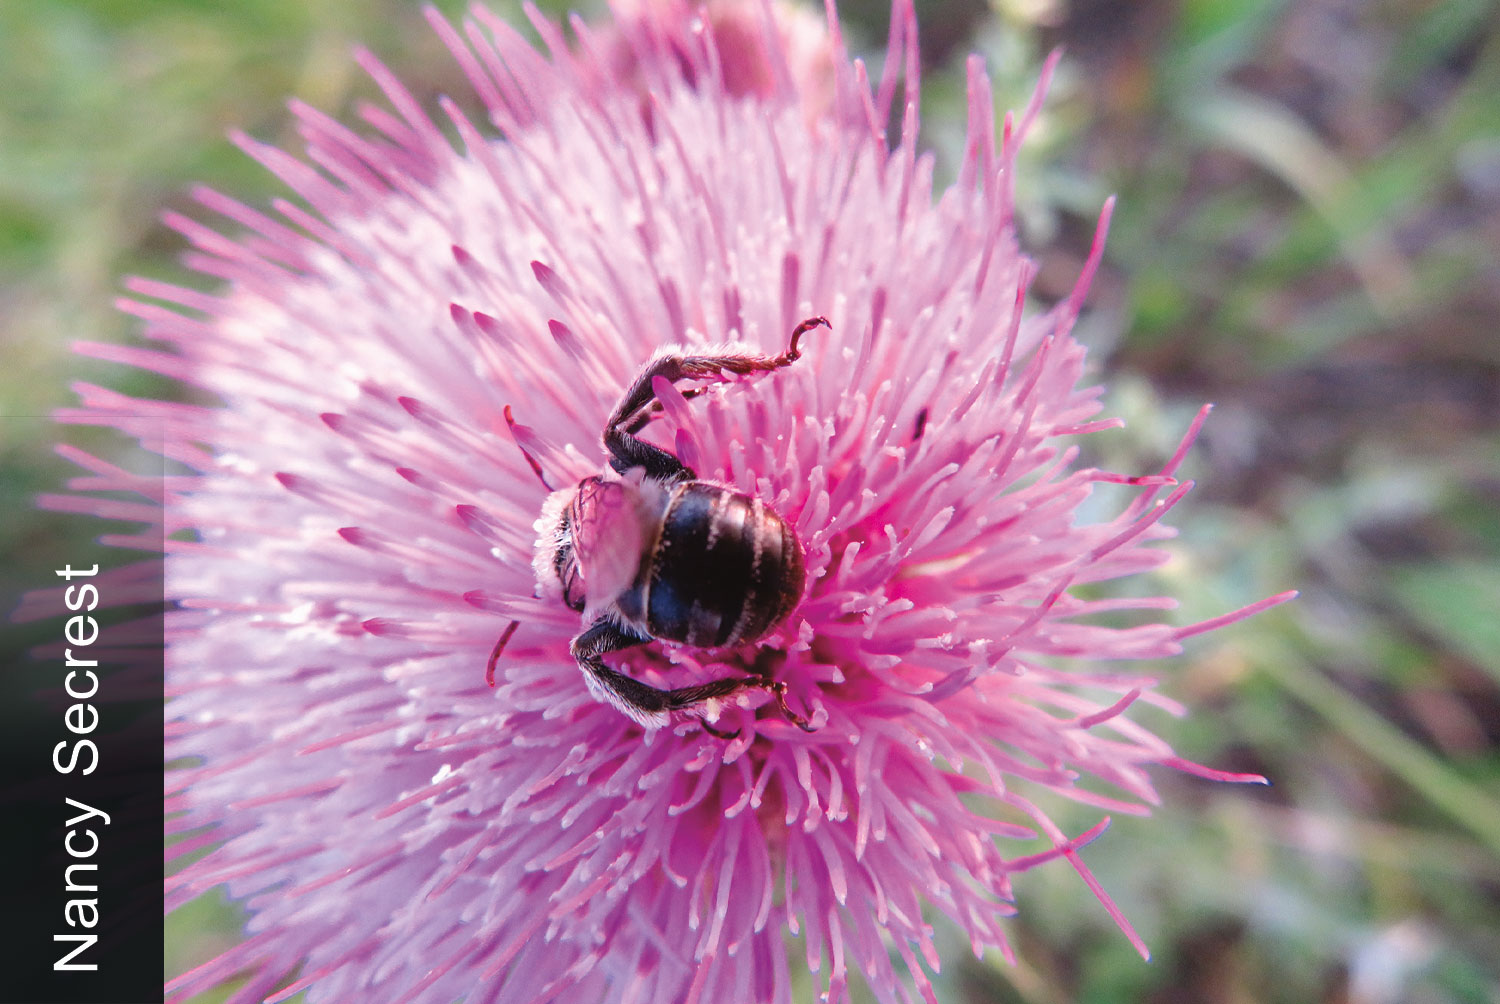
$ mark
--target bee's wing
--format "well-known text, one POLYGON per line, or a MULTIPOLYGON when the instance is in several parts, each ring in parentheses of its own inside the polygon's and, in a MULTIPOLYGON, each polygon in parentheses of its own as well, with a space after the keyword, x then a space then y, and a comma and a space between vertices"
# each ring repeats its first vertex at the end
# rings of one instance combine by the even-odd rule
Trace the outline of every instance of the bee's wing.
POLYGON ((580 487, 574 506, 572 529, 575 552, 591 605, 607 604, 631 585, 636 576, 645 542, 633 486, 626 483, 595 480, 580 487))

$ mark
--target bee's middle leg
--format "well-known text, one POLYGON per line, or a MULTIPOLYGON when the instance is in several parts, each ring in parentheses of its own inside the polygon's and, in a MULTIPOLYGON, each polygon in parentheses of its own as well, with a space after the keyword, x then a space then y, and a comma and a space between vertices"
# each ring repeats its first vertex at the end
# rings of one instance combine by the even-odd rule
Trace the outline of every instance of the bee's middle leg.
POLYGON ((600 621, 573 639, 571 653, 584 673, 594 695, 642 725, 654 728, 668 724, 672 712, 700 715, 708 701, 728 697, 745 689, 766 688, 766 681, 758 677, 728 677, 699 684, 667 690, 656 688, 610 668, 603 661, 603 654, 642 644, 649 640, 626 630, 608 621, 600 621))

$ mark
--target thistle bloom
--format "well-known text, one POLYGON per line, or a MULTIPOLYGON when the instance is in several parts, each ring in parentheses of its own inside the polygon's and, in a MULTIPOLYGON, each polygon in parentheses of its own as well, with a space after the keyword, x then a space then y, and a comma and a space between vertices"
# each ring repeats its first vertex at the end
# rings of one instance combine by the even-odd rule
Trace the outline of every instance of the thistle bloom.
POLYGON ((89 386, 68 419, 126 428, 145 415, 167 428, 167 455, 192 469, 168 484, 168 760, 193 764, 168 776, 175 854, 213 848, 167 881, 170 907, 221 884, 251 910, 247 940, 168 985, 174 1000, 247 974, 232 1000, 419 1001, 788 1002, 790 930, 831 1000, 859 972, 880 1000, 934 998, 927 973, 940 965, 924 910, 942 912, 981 950, 1005 946, 1013 873, 1065 857, 1137 942, 1077 854, 1096 833, 1064 834, 1020 787, 1132 813, 1152 805, 1151 765, 1228 777, 1185 762, 1125 714, 1136 700, 1174 706, 1119 662, 1173 656, 1182 638, 1250 611, 1193 626, 1097 624, 1104 611, 1165 609, 1170 601, 1085 599, 1073 587, 1143 572, 1163 561, 1161 518, 1188 488, 1172 478, 1194 430, 1160 472, 1132 478, 1075 465, 1080 437, 1107 427, 1071 331, 1100 247, 1068 300, 1045 312, 1022 312, 1031 270, 1012 231, 1011 166, 1037 102, 997 137, 983 67, 969 65, 969 135, 957 183, 934 196, 930 161, 915 150, 917 60, 910 4, 900 4, 882 81, 845 57, 837 27, 789 46, 785 15, 757 5, 704 20, 650 6, 571 43, 538 17, 545 55, 481 8, 462 31, 431 17, 472 84, 488 125, 442 102, 459 150, 382 66, 362 56, 396 111, 366 110, 376 135, 362 135, 298 105, 305 158, 238 138, 301 197, 264 214, 208 190, 198 200, 233 223, 235 237, 175 216, 197 270, 224 282, 212 295, 136 279, 128 302, 164 351, 89 345, 83 351, 168 374, 212 397, 211 405, 145 402, 89 386), (807 553, 803 604, 758 647, 720 653, 658 643, 622 654, 629 673, 656 686, 682 686, 767 662, 817 730, 797 729, 759 689, 727 701, 714 737, 690 717, 651 732, 593 698, 567 650, 580 620, 559 601, 534 596, 532 527, 545 495, 527 455, 559 486, 600 472, 600 426, 633 372, 661 345, 737 342, 774 355, 798 320, 820 313, 833 324, 806 337, 803 360, 774 376, 689 398, 662 385, 663 414, 644 432, 707 476, 764 499, 795 526, 807 553), (1136 499, 1107 523, 1078 525, 1074 512, 1101 482, 1137 485, 1136 499), (882 132, 904 74, 904 141, 892 150, 882 132), (487 688, 485 658, 510 620, 520 625, 487 688))

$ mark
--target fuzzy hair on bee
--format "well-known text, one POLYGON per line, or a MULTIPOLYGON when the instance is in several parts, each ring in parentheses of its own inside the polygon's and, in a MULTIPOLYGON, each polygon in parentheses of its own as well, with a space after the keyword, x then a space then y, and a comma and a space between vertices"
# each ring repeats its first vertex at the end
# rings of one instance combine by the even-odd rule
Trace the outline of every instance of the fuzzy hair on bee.
MULTIPOLYGON (((581 615, 584 626, 569 648, 593 696, 649 729, 662 728, 676 713, 698 718, 706 731, 728 738, 713 727, 724 700, 747 689, 763 689, 774 695, 787 719, 807 731, 815 727, 788 705, 786 683, 763 675, 734 676, 674 689, 658 689, 608 666, 605 654, 659 640, 700 649, 728 649, 758 641, 783 623, 803 597, 805 553, 793 527, 761 499, 721 483, 702 479, 676 456, 636 435, 661 411, 655 380, 723 380, 774 372, 798 360, 800 336, 829 321, 815 316, 795 326, 787 350, 771 357, 728 346, 691 353, 671 347, 648 360, 623 394, 601 433, 609 464, 604 472, 550 493, 534 525, 537 535, 533 564, 540 595, 558 599, 581 615)), ((517 624, 513 621, 492 651, 486 675, 492 686, 495 665, 517 624)), ((522 450, 540 478, 541 466, 522 450)), ((683 392, 686 399, 702 392, 696 388, 683 392)))

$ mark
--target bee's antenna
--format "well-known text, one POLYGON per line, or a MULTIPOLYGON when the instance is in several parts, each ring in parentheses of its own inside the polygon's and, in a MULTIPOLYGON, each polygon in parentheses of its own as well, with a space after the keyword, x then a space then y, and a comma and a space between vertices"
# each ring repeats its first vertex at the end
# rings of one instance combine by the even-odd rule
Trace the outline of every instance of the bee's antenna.
POLYGON ((519 621, 513 620, 501 635, 488 659, 485 677, 487 683, 492 689, 495 685, 495 669, 499 658, 510 639, 519 626, 519 621))
POLYGON ((520 437, 517 433, 517 424, 513 417, 511 406, 507 404, 503 409, 503 415, 513 439, 535 474, 544 487, 550 492, 555 490, 545 477, 542 467, 534 456, 521 443, 520 437))

